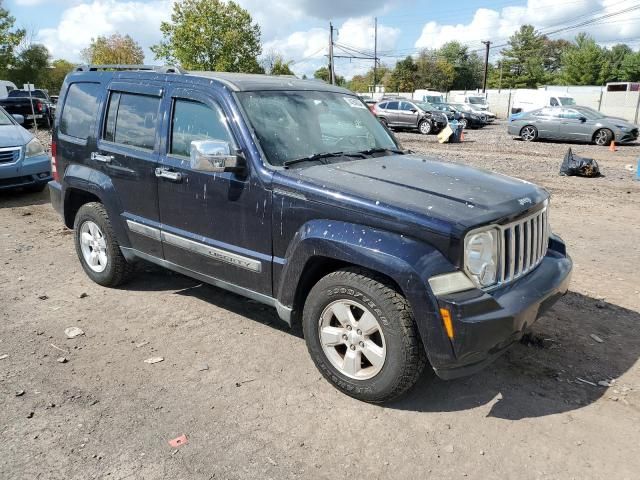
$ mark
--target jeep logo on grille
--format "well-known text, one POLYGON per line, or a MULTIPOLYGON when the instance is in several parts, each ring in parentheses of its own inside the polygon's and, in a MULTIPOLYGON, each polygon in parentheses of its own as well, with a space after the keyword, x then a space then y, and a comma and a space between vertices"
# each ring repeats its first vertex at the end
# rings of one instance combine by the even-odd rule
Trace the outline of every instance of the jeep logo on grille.
POLYGON ((523 206, 527 204, 531 204, 532 202, 531 198, 525 197, 524 198, 518 199, 518 202, 523 206))

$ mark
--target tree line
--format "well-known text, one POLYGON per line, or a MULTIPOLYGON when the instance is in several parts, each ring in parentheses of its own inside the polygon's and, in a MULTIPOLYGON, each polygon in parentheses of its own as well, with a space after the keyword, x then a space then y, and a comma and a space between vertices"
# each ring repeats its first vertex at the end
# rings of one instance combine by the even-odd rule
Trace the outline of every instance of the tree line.
MULTIPOLYGON (((156 59, 191 70, 200 70, 293 75, 290 62, 276 51, 262 52, 260 25, 254 22, 249 12, 233 1, 209 0, 181 0, 174 3, 170 21, 161 23, 162 40, 150 48, 156 59)), ((572 41, 551 39, 530 25, 523 25, 507 42, 496 60, 488 65, 488 88, 533 88, 547 84, 574 85, 599 85, 613 81, 640 81, 640 51, 635 51, 627 45, 619 44, 609 48, 600 46, 587 34, 581 33, 572 41)), ((441 91, 456 90, 473 90, 482 86, 484 63, 479 51, 452 40, 437 49, 426 49, 400 60, 393 66, 382 65, 377 68, 376 83, 391 91, 410 91, 423 88, 433 88, 441 91)), ((34 42, 26 30, 15 27, 15 20, 3 6, 0 0, 0 79, 9 80, 21 87, 25 83, 31 83, 57 94, 65 76, 76 65, 64 59, 52 59, 46 46, 34 42)), ((145 56, 142 48, 129 34, 116 34, 94 38, 80 54, 84 62, 95 64, 142 64, 145 56)), ((374 84, 373 69, 348 81, 337 70, 336 81, 354 91, 365 92, 374 84)), ((320 67, 314 74, 315 78, 329 81, 328 67, 320 67)))

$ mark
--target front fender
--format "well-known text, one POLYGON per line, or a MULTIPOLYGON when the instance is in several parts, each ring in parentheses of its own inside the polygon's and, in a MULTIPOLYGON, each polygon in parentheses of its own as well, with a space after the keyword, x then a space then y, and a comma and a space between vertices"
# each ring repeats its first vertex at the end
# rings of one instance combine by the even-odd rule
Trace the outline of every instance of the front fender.
POLYGON ((437 302, 427 283, 429 277, 454 270, 454 266, 437 249, 423 242, 395 233, 354 224, 329 220, 313 220, 303 225, 296 233, 286 252, 286 259, 277 290, 277 297, 281 304, 294 307, 296 289, 309 262, 318 257, 336 260, 378 272, 392 279, 399 287, 411 306, 418 329, 430 360, 434 364, 439 364, 444 361, 451 361, 453 350, 442 326, 437 308, 437 302))
MULTIPOLYGON (((89 193, 95 195, 104 206, 108 214, 115 234, 119 244, 123 247, 130 247, 130 242, 128 233, 121 215, 123 211, 122 206, 114 186, 109 176, 95 169, 79 164, 73 164, 66 169, 62 183, 62 190, 65 222, 69 224, 69 220, 67 216, 70 209, 72 194, 74 190, 89 193)), ((70 229, 72 226, 74 220, 70 219, 70 229)))

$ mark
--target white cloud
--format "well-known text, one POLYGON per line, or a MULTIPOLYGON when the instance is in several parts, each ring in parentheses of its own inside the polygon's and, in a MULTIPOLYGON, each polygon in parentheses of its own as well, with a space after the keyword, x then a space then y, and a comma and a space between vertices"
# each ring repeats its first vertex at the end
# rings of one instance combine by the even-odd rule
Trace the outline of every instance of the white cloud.
MULTIPOLYGON (((506 41, 522 24, 531 24, 543 31, 553 31, 555 27, 575 24, 593 17, 618 11, 638 4, 636 0, 582 0, 566 2, 550 0, 528 0, 527 6, 511 6, 496 10, 481 8, 477 9, 471 21, 467 24, 446 25, 431 21, 425 24, 420 36, 415 43, 415 48, 438 48, 448 41, 457 40, 472 47, 482 48, 480 40, 492 40, 494 44, 506 41)), ((581 31, 585 31, 603 44, 636 40, 640 37, 640 10, 605 20, 602 24, 567 31, 552 37, 571 39, 581 31)))
POLYGON ((80 4, 69 8, 63 12, 57 28, 41 29, 37 35, 37 40, 45 44, 51 52, 54 58, 63 58, 75 61, 80 61, 80 51, 89 45, 91 39, 101 35, 109 35, 113 33, 129 34, 144 47, 149 62, 152 58, 149 54, 148 47, 158 41, 161 37, 159 29, 160 22, 169 18, 172 4, 172 0, 156 0, 149 2, 105 0, 94 0, 93 2, 80 4))
MULTIPOLYGON (((282 54, 286 60, 294 60, 292 70, 299 75, 305 74, 311 76, 316 69, 328 63, 327 59, 329 34, 328 28, 313 28, 306 31, 297 31, 283 38, 277 38, 264 44, 264 51, 268 52, 272 50, 282 54)), ((335 39, 336 43, 368 53, 373 51, 374 37, 374 21, 372 17, 361 17, 359 18, 351 18, 336 26, 337 32, 335 39)), ((365 72, 374 65, 372 60, 359 60, 351 62, 345 59, 336 59, 336 74, 350 78, 356 74, 365 72)), ((399 29, 380 24, 378 24, 378 50, 391 50, 395 48, 400 33, 399 29)), ((336 55, 346 55, 348 54, 337 47, 333 49, 336 55)))

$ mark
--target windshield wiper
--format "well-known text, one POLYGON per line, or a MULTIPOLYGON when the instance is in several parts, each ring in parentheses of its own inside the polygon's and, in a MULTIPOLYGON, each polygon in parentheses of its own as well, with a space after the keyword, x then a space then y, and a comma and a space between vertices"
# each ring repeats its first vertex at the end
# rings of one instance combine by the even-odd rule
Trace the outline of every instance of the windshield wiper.
POLYGON ((283 162, 283 166, 287 167, 291 165, 308 161, 316 161, 328 158, 345 156, 345 152, 326 152, 324 153, 319 153, 308 156, 290 160, 283 162))
POLYGON ((402 150, 390 148, 377 147, 379 148, 373 148, 366 150, 355 152, 344 154, 349 156, 356 155, 371 155, 377 153, 388 153, 386 152, 397 154, 405 154, 406 152, 402 150))

